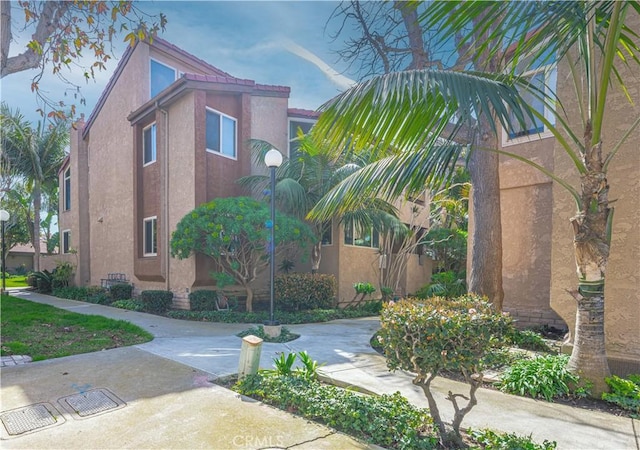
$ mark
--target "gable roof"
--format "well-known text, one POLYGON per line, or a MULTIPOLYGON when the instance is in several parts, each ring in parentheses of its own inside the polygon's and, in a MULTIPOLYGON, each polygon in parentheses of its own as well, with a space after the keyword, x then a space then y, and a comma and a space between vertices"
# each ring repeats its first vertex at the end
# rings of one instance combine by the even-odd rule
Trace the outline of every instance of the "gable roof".
MULTIPOLYGON (((137 46, 145 44, 167 53, 179 60, 196 67, 204 72, 210 72, 209 74, 203 75, 185 73, 182 78, 187 80, 241 86, 251 86, 253 90, 267 93, 271 92, 277 95, 289 94, 291 88, 284 86, 274 86, 254 83, 256 81, 240 79, 233 76, 161 38, 155 37, 152 41, 136 42, 136 44, 127 48, 105 88, 101 94, 82 131, 82 139, 86 138, 93 123, 101 110, 134 51, 137 46)), ((165 90, 170 89, 175 82, 165 90)))

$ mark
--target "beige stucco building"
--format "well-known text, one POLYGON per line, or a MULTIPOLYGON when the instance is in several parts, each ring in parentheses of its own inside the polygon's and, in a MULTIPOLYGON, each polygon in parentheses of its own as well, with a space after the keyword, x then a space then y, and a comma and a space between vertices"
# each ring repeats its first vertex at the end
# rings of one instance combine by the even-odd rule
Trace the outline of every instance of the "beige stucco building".
MULTIPOLYGON (((212 260, 200 255, 183 260, 173 259, 168 251, 171 234, 179 220, 197 206, 217 197, 247 195, 235 181, 239 178, 262 170, 253 164, 248 139, 264 139, 286 154, 299 126, 306 132, 318 116, 312 112, 288 107, 290 88, 263 84, 234 77, 157 37, 152 43, 142 42, 127 50, 88 120, 79 122, 72 132, 71 151, 59 174, 61 189, 59 223, 62 256, 77 265, 75 280, 76 285, 98 285, 111 273, 122 273, 134 284, 135 290, 164 289, 173 291, 175 307, 188 308, 188 292, 211 285, 212 260)), ((343 225, 335 223, 323 254, 321 272, 335 274, 339 282, 338 299, 344 301, 353 297, 353 283, 362 281, 376 284, 377 250, 373 245, 363 246, 354 235, 346 245, 343 225)), ((429 280, 430 264, 418 265, 417 255, 405 277, 404 291, 416 289, 429 280)), ((295 270, 306 271, 306 267, 298 265, 295 270)))
MULTIPOLYGON (((525 324, 565 325, 573 331, 576 311, 575 301, 566 290, 577 289, 577 279, 573 246, 573 234, 569 220, 576 213, 575 203, 567 191, 537 170, 511 158, 502 157, 500 170, 503 246, 504 308, 525 324)), ((605 310, 606 349, 612 371, 619 373, 640 372, 640 271, 637 261, 640 250, 640 153, 638 147, 640 140, 640 128, 636 128, 619 151, 609 168, 608 177, 610 188, 609 197, 615 210, 611 251, 606 273, 605 310)), ((525 156, 578 187, 579 183, 574 166, 554 137, 543 127, 518 136, 502 133, 501 142, 503 150, 525 156)), ((621 65, 620 69, 630 95, 637 104, 631 105, 617 85, 612 86, 606 107, 603 150, 606 154, 640 115, 640 73, 621 65)), ((577 125, 580 119, 575 100, 575 93, 567 65, 560 61, 556 67, 541 67, 531 75, 538 75, 555 90, 565 107, 569 123, 577 125)), ((640 28, 637 22, 632 29, 640 28)))

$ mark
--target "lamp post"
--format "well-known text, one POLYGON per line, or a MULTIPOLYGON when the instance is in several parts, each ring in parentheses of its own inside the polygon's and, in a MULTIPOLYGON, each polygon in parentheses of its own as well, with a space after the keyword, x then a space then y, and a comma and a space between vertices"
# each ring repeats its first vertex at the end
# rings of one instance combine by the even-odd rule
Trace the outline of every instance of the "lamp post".
POLYGON ((264 158, 265 165, 270 169, 270 201, 271 223, 270 261, 270 313, 268 325, 273 326, 279 325, 274 321, 274 300, 275 292, 274 288, 275 268, 275 250, 276 246, 275 241, 275 183, 276 185, 275 172, 276 168, 280 166, 283 160, 282 155, 278 150, 272 148, 272 149, 267 152, 264 158))
POLYGON ((6 293, 6 270, 5 247, 5 222, 9 220, 10 214, 5 210, 0 210, 1 235, 2 244, 1 248, 2 254, 1 260, 2 264, 2 294, 6 293))

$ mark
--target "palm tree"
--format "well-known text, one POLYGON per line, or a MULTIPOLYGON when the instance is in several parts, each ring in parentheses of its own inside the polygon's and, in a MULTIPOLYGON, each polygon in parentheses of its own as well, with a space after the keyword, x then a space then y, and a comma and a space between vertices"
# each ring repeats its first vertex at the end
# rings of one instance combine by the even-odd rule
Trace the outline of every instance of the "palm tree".
POLYGON ((30 227, 30 238, 35 251, 34 262, 34 270, 39 272, 40 262, 40 212, 43 194, 54 190, 58 182, 57 174, 65 155, 65 149, 69 141, 68 127, 65 121, 57 120, 48 125, 39 122, 35 130, 18 111, 12 112, 4 102, 1 107, 0 116, 3 131, 2 140, 2 158, 9 162, 18 175, 24 177, 33 203, 33 222, 30 227))
MULTIPOLYGON (((639 1, 505 2, 466 1, 462 2, 433 2, 422 17, 422 21, 439 25, 445 38, 486 30, 488 21, 478 18, 491 17, 494 28, 483 41, 473 42, 462 40, 461 45, 472 44, 472 52, 485 58, 496 56, 511 64, 513 72, 500 74, 425 70, 401 72, 373 78, 347 91, 326 105, 315 131, 332 145, 340 148, 347 143, 354 152, 371 144, 395 146, 404 151, 370 165, 348 178, 322 200, 310 214, 320 219, 329 211, 352 207, 368 195, 390 196, 428 181, 435 186, 452 171, 454 161, 462 154, 459 146, 442 144, 437 140, 449 120, 456 124, 486 122, 495 133, 498 121, 507 131, 525 125, 527 121, 540 121, 553 134, 574 165, 580 181, 574 184, 522 156, 488 147, 473 149, 495 152, 518 159, 540 170, 569 192, 576 204, 576 215, 571 219, 574 235, 576 263, 579 276, 577 289, 573 293, 578 305, 574 346, 569 367, 593 384, 592 394, 597 395, 607 388, 603 379, 609 372, 604 343, 604 280, 611 236, 611 210, 608 197, 607 168, 620 147, 640 122, 640 117, 622 134, 607 156, 603 156, 603 123, 606 113, 605 107, 611 86, 615 80, 630 100, 630 94, 614 61, 618 56, 623 64, 640 64, 637 34, 627 26, 626 15, 640 13, 639 1), (565 115, 566 108, 559 101, 514 72, 520 63, 546 58, 549 63, 550 56, 567 64, 575 89, 580 123, 576 128, 565 115), (555 123, 526 103, 527 96, 546 103, 555 115, 555 123)), ((484 230, 489 239, 491 230, 484 230)))
MULTIPOLYGON (((283 164, 276 170, 276 200, 279 209, 288 214, 304 220, 308 213, 321 198, 336 184, 368 163, 375 155, 368 153, 353 155, 348 159, 346 154, 335 154, 326 150, 322 145, 318 145, 311 137, 300 132, 297 137, 299 145, 294 158, 285 158, 283 164)), ((312 273, 317 272, 321 260, 322 238, 332 219, 344 220, 364 229, 374 227, 379 230, 395 230, 399 233, 405 229, 397 218, 397 209, 391 204, 381 199, 373 198, 351 210, 346 210, 340 215, 332 215, 323 220, 309 222, 319 241, 313 245, 311 252, 312 273)), ((268 192, 269 176, 253 175, 239 179, 237 183, 255 192, 268 192)), ((264 154, 274 146, 265 141, 253 140, 250 143, 253 150, 256 165, 264 164, 264 154)))

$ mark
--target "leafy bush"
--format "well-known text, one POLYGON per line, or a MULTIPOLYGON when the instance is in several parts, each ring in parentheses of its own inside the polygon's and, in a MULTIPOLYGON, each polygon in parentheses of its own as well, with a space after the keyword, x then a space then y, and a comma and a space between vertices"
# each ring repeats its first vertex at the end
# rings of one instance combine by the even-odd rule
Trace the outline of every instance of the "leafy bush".
POLYGON ((550 353, 552 352, 552 350, 540 335, 534 331, 530 330, 522 330, 514 329, 514 333, 508 337, 510 343, 515 346, 522 349, 534 351, 540 351, 550 353))
POLYGON ((541 444, 536 443, 531 440, 531 435, 525 437, 510 433, 497 433, 488 429, 483 430, 470 430, 470 437, 477 443, 487 449, 506 450, 553 450, 558 446, 555 441, 545 441, 541 444))
POLYGON ((323 385, 315 381, 295 376, 263 376, 259 374, 254 376, 249 376, 237 383, 234 389, 242 394, 259 398, 266 403, 291 411, 296 412, 307 418, 319 420, 328 425, 365 441, 390 449, 431 449, 437 447, 437 439, 433 432, 428 411, 413 406, 397 392, 391 395, 367 396, 332 386, 323 385))
POLYGON ((317 362, 310 357, 306 351, 302 351, 297 353, 281 353, 279 357, 273 359, 274 365, 274 369, 269 369, 261 370, 260 373, 264 375, 281 376, 290 376, 295 375, 308 380, 317 380, 319 366, 317 362), (302 366, 295 369, 293 367, 298 358, 302 364, 302 366))
POLYGON ((579 377, 569 372, 566 367, 569 359, 569 355, 549 355, 528 359, 522 359, 514 362, 503 374, 500 384, 500 388, 503 392, 535 398, 543 398, 548 401, 553 401, 553 398, 571 394, 570 386, 579 384, 579 377))
POLYGON ((251 328, 247 330, 241 332, 236 335, 241 338, 249 335, 253 335, 262 339, 263 341, 268 342, 282 343, 289 342, 298 338, 301 335, 290 332, 286 327, 282 327, 281 332, 279 336, 275 338, 268 336, 264 331, 264 326, 259 326, 256 328, 251 328))
POLYGON ((472 295, 451 299, 436 297, 423 301, 416 299, 407 299, 385 305, 381 315, 381 328, 378 338, 384 349, 388 367, 392 370, 402 369, 416 374, 413 384, 422 387, 428 402, 430 411, 442 442, 448 445, 461 445, 460 424, 464 417, 477 402, 475 393, 482 383, 481 377, 473 377, 474 374, 481 373, 486 355, 502 345, 504 336, 512 332, 513 325, 510 317, 496 312, 486 299, 472 295), (458 405, 460 395, 449 393, 447 399, 453 403, 455 411, 451 434, 440 416, 439 410, 431 389, 431 382, 440 370, 448 370, 462 375, 470 387, 467 406, 458 405))
POLYGON ((446 271, 444 272, 434 273, 431 278, 431 282, 421 288, 414 294, 416 298, 426 299, 435 296, 440 296, 450 298, 456 297, 466 294, 466 289, 465 274, 452 271, 446 271))
POLYGON ((171 291, 159 290, 147 290, 141 292, 140 299, 144 307, 144 311, 152 313, 161 314, 165 313, 171 306, 173 298, 173 294, 171 291))
POLYGON ((112 302, 112 298, 105 292, 97 292, 95 293, 87 296, 84 301, 91 303, 103 305, 110 305, 112 302))
POLYGON ((33 272, 30 277, 32 277, 33 281, 33 287, 35 287, 38 292, 43 293, 51 293, 53 284, 53 274, 46 270, 42 270, 44 271, 33 272))
POLYGON ((111 306, 123 309, 140 312, 144 311, 144 307, 143 303, 139 300, 133 299, 126 299, 124 300, 118 300, 113 302, 111 306))
POLYGON ((610 377, 605 378, 606 383, 611 389, 612 393, 602 393, 602 399, 606 401, 617 405, 636 414, 640 414, 640 375, 635 375, 631 374, 625 379, 614 375, 610 377))
POLYGON ((216 305, 218 296, 217 291, 211 290, 200 290, 198 291, 194 291, 189 294, 190 307, 191 311, 216 311, 217 309, 216 305))
POLYGON ((296 311, 316 309, 330 308, 335 306, 337 285, 334 275, 318 274, 296 274, 278 275, 274 280, 275 300, 278 309, 289 311, 296 311))
POLYGON ((439 271, 447 271, 460 272, 464 271, 466 266, 467 246, 467 239, 468 235, 467 231, 460 229, 452 229, 441 227, 437 227, 429 230, 422 241, 425 245, 427 254, 433 259, 439 271))
POLYGON ((88 301, 87 298, 101 294, 106 294, 104 288, 98 286, 84 287, 71 287, 61 287, 53 289, 53 295, 57 297, 68 299, 84 301, 88 301))
POLYGON ((58 262, 55 268, 52 273, 52 288, 61 287, 65 287, 69 286, 71 280, 73 275, 74 266, 68 262, 58 262))
POLYGON ((124 300, 129 299, 132 297, 133 286, 129 284, 125 283, 119 283, 112 285, 109 289, 109 291, 112 301, 124 300))

